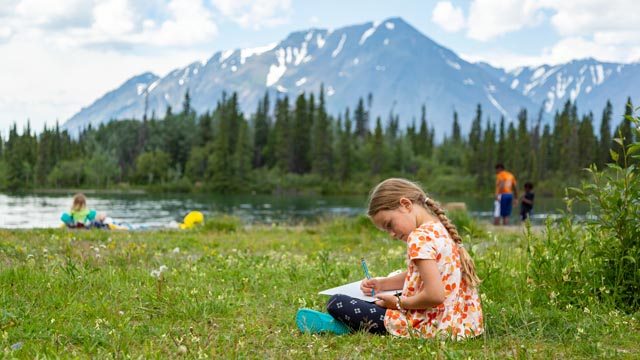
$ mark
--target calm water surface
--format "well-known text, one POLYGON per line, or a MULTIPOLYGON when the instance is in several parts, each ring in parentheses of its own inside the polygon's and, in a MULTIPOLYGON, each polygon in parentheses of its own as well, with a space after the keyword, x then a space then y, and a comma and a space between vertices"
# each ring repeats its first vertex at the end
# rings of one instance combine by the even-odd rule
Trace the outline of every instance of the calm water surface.
MULTIPOLYGON (((114 221, 142 227, 169 227, 173 223, 181 221, 186 213, 196 210, 204 213, 205 219, 226 214, 238 216, 247 224, 291 224, 303 221, 312 222, 322 218, 329 218, 337 216, 355 216, 366 213, 366 196, 283 196, 261 195, 193 195, 189 194, 157 195, 88 194, 87 206, 100 212, 106 212, 114 221)), ((18 195, 0 194, 0 228, 49 228, 61 226, 60 217, 62 213, 68 211, 72 202, 73 193, 56 195, 46 194, 34 194, 18 195)), ((456 198, 438 199, 442 202, 465 202, 472 217, 484 220, 491 221, 493 203, 491 197, 482 199, 456 198)), ((533 223, 543 223, 547 217, 558 217, 565 204, 559 199, 536 199, 533 218, 533 223)), ((511 223, 517 223, 516 213, 511 218, 511 223)))

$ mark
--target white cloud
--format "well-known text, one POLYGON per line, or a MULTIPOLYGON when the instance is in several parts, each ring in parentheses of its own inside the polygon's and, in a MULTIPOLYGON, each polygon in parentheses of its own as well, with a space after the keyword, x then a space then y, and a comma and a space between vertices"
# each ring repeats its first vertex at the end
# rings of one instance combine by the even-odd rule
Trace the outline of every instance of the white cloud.
POLYGON ((98 3, 93 10, 93 16, 94 20, 93 29, 97 32, 105 35, 108 37, 118 37, 125 36, 133 31, 134 31, 134 20, 132 12, 128 5, 127 0, 109 0, 98 3))
POLYGON ((129 51, 132 46, 142 45, 154 47, 178 46, 183 47, 209 43, 218 34, 218 28, 213 20, 214 14, 199 0, 156 0, 152 2, 135 0, 60 0, 43 2, 38 0, 20 0, 6 15, 9 24, 0 29, 0 39, 18 35, 42 38, 43 42, 70 48, 88 46, 98 48, 105 46, 110 49, 119 48, 129 51))
POLYGON ((210 0, 223 15, 228 17, 243 27, 258 29, 282 24, 287 22, 292 11, 291 0, 210 0))
POLYGON ((439 1, 436 5, 432 13, 432 21, 442 27, 445 31, 452 32, 456 32, 462 29, 465 25, 465 21, 463 12, 460 7, 455 7, 451 2, 447 1, 439 1))
POLYGON ((561 36, 582 36, 589 35, 598 31, 630 31, 628 30, 640 31, 640 8, 636 0, 585 0, 563 1, 540 0, 541 6, 554 10, 554 14, 551 17, 551 22, 561 36))
MULTIPOLYGON (((640 53, 640 8, 635 0, 577 0, 567 1, 545 0, 471 0, 467 25, 467 36, 472 39, 483 41, 489 41, 506 34, 516 32, 539 25, 549 24, 558 36, 558 41, 542 50, 538 56, 520 56, 514 53, 487 57, 489 59, 493 58, 492 64, 509 59, 516 62, 531 61, 530 64, 555 64, 579 58, 592 57, 604 61, 624 62, 637 61, 640 53)), ((484 59, 483 55, 476 56, 484 59)))
POLYGON ((533 0, 526 0, 522 1, 514 0, 474 0, 470 5, 468 21, 468 30, 467 34, 470 38, 482 41, 486 41, 504 34, 537 24, 542 20, 539 1, 533 0))
POLYGON ((5 132, 10 123, 17 122, 19 130, 29 118, 33 130, 40 130, 45 122, 51 126, 58 120, 62 123, 83 107, 88 105, 107 92, 119 86, 132 76, 149 70, 161 76, 178 67, 209 57, 211 53, 211 41, 217 34, 217 27, 213 21, 214 13, 199 0, 58 0, 54 1, 16 0, 9 7, 6 0, 0 0, 0 62, 3 84, 11 84, 0 88, 0 131, 5 132))

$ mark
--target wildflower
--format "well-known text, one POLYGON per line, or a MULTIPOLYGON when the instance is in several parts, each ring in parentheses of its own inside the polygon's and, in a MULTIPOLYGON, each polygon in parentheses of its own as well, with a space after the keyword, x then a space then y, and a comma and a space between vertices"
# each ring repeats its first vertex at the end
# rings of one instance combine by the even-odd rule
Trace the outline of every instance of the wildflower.
POLYGON ((166 265, 162 265, 156 270, 152 270, 151 273, 151 277, 158 278, 158 279, 161 277, 162 273, 168 270, 168 268, 166 265))
POLYGON ((174 248, 172 252, 175 254, 178 254, 180 252, 180 248, 179 247, 175 247, 177 248, 174 248))

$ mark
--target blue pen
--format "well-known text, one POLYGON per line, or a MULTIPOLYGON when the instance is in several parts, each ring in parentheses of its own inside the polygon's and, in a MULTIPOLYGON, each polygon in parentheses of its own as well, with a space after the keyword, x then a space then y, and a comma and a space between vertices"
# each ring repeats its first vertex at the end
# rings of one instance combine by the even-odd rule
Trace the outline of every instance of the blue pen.
MULTIPOLYGON (((367 279, 371 279, 366 263, 364 259, 365 258, 361 258, 361 260, 367 279)), ((372 296, 375 296, 375 293, 373 289, 372 290, 372 296)))

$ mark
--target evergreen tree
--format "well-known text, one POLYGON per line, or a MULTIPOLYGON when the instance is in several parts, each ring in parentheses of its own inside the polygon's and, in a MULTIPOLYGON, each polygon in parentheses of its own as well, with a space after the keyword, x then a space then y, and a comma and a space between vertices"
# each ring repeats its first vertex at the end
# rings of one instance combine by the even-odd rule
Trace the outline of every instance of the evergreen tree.
POLYGON ((589 113, 588 115, 585 115, 580 123, 578 131, 578 166, 583 169, 588 167, 595 162, 597 155, 597 140, 596 140, 592 123, 593 121, 593 113, 589 113))
POLYGON ((276 101, 275 114, 275 121, 273 134, 270 143, 273 150, 273 165, 282 171, 288 171, 293 159, 293 149, 291 140, 292 132, 291 121, 292 123, 289 107, 289 100, 287 96, 276 101))
POLYGON ((309 112, 309 108, 304 92, 297 97, 294 113, 292 131, 293 129, 291 141, 293 146, 292 157, 292 163, 290 164, 289 171, 298 174, 304 174, 309 172, 311 167, 310 162, 310 132, 312 125, 312 117, 309 112))
POLYGON ((454 111, 453 116, 452 132, 451 141, 454 143, 462 143, 462 139, 461 130, 458 118, 458 114, 457 111, 454 111))
MULTIPOLYGON (((352 125, 348 107, 345 112, 344 131, 338 131, 339 137, 338 150, 339 156, 337 157, 338 163, 338 176, 341 181, 347 181, 351 179, 353 150, 352 145, 352 125)), ((340 124, 337 125, 338 129, 340 129, 340 124)))
POLYGON ((233 97, 227 101, 225 92, 223 94, 221 102, 214 113, 215 123, 217 124, 216 135, 213 142, 212 152, 208 160, 210 184, 212 190, 222 192, 235 190, 234 163, 233 156, 237 139, 237 133, 238 125, 236 122, 238 115, 233 113, 237 111, 237 103, 233 104, 233 97))
POLYGON ((504 116, 501 116, 498 135, 498 140, 496 152, 496 160, 494 165, 500 163, 505 164, 506 144, 505 120, 504 116))
POLYGON ((191 105, 191 99, 189 91, 189 89, 187 89, 185 93, 183 102, 182 107, 183 105, 182 115, 187 116, 188 116, 192 115, 193 111, 191 105))
POLYGON ((376 123, 376 127, 373 136, 371 140, 371 175, 376 175, 380 174, 384 166, 385 144, 383 131, 380 117, 377 117, 376 123))
POLYGON ((312 171, 315 173, 328 178, 333 172, 333 156, 331 144, 333 143, 331 125, 330 120, 327 114, 324 95, 324 87, 321 85, 319 97, 319 103, 317 109, 315 109, 316 114, 313 125, 313 130, 311 142, 312 146, 312 154, 311 159, 312 171))
POLYGON ((369 129, 368 118, 369 114, 366 111, 364 107, 364 100, 360 97, 354 113, 355 123, 355 136, 361 139, 365 138, 369 133, 369 129))
POLYGON ((597 163, 598 169, 604 169, 605 164, 611 162, 610 153, 610 149, 612 148, 611 131, 610 127, 612 114, 612 106, 610 101, 607 101, 605 108, 602 115, 600 130, 600 135, 598 140, 598 144, 597 163))
POLYGON ((468 142, 469 153, 468 170, 470 174, 476 176, 478 181, 479 186, 482 178, 482 176, 484 163, 482 162, 483 154, 483 149, 481 148, 482 140, 482 132, 481 123, 482 113, 481 104, 477 105, 476 115, 473 121, 469 135, 468 142))
POLYGON ((421 113, 420 126, 419 131, 417 135, 416 154, 423 156, 427 158, 430 158, 432 154, 432 147, 430 143, 430 136, 428 128, 427 120, 426 115, 426 105, 423 104, 421 108, 421 113))
POLYGON ((253 167, 257 169, 266 165, 266 149, 268 144, 270 128, 271 126, 269 116, 269 101, 268 92, 266 92, 262 101, 258 103, 258 109, 255 115, 254 128, 254 144, 253 167))
POLYGON ((531 169, 532 158, 530 157, 531 141, 528 129, 527 109, 522 109, 518 115, 517 146, 512 150, 516 153, 515 158, 517 161, 512 165, 512 169, 518 178, 519 177, 525 179, 531 179, 532 167, 531 169))
MULTIPOLYGON (((623 151, 622 150, 621 146, 627 147, 630 144, 634 142, 634 137, 633 132, 631 128, 631 123, 630 119, 633 114, 633 107, 630 96, 625 106, 625 111, 624 116, 621 122, 616 129, 614 136, 621 139, 623 145, 618 143, 614 143, 612 147, 612 151, 616 152, 621 159, 623 151)), ((622 166, 626 166, 629 164, 619 164, 622 166)))
MULTIPOLYGON (((507 169, 512 169, 514 164, 518 161, 515 154, 514 150, 517 146, 517 131, 515 127, 513 122, 510 122, 508 126, 506 135, 505 144, 505 149, 510 149, 505 152, 503 157, 504 161, 503 163, 507 169)), ((517 178, 519 174, 514 174, 517 178)))
POLYGON ((538 176, 538 180, 547 179, 549 174, 553 167, 552 160, 553 162, 553 136, 551 132, 551 128, 549 124, 546 124, 543 129, 543 133, 540 140, 540 145, 538 151, 538 171, 537 169, 538 176))
POLYGON ((481 172, 478 175, 478 182, 481 188, 491 188, 491 185, 494 183, 493 178, 497 145, 496 138, 496 132, 495 127, 491 123, 488 119, 482 139, 482 151, 480 152, 482 164, 479 168, 481 172))
POLYGON ((242 118, 237 118, 237 121, 239 121, 237 139, 232 157, 232 163, 233 171, 232 175, 233 185, 233 189, 236 193, 247 189, 251 169, 252 155, 252 150, 250 145, 250 141, 248 127, 248 123, 242 118))

